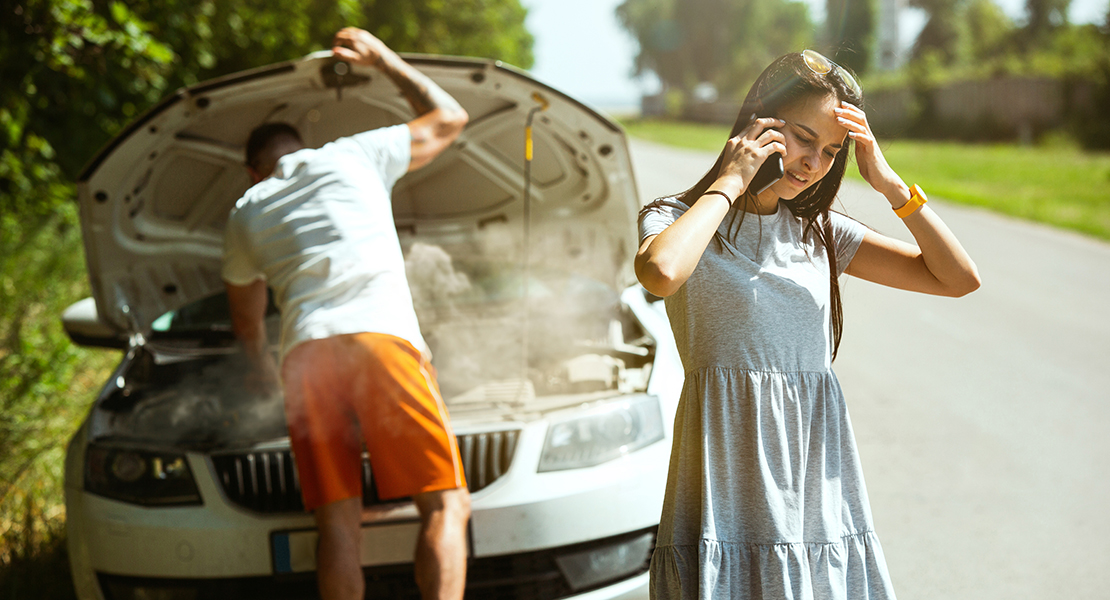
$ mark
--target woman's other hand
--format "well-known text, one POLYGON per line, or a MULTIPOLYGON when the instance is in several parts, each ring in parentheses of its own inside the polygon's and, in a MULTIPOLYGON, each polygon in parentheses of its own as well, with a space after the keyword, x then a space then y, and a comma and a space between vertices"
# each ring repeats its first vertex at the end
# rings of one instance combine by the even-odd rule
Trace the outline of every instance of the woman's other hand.
MULTIPOLYGON (((981 283, 976 265, 954 235, 930 207, 923 206, 902 220, 917 241, 917 246, 871 231, 867 232, 846 272, 854 276, 886 286, 929 294, 958 297, 974 291, 981 283)), ((846 102, 835 109, 839 123, 845 127, 856 144, 856 157, 861 175, 877 191, 884 195, 893 208, 901 208, 910 198, 909 188, 888 164, 880 149, 861 109, 846 102)))
POLYGON ((901 190, 908 189, 900 177, 888 164, 880 149, 867 121, 867 117, 863 110, 847 102, 842 102, 840 107, 834 109, 839 123, 846 128, 851 139, 855 141, 856 160, 861 174, 865 181, 877 191, 888 197, 901 195, 901 190))
POLYGON ((729 139, 725 147, 722 164, 718 172, 717 184, 710 186, 715 189, 730 188, 725 191, 735 191, 734 198, 744 193, 758 170, 771 154, 778 152, 785 157, 787 153, 783 134, 774 127, 785 127, 785 122, 776 118, 766 117, 754 119, 751 124, 735 137, 729 139))

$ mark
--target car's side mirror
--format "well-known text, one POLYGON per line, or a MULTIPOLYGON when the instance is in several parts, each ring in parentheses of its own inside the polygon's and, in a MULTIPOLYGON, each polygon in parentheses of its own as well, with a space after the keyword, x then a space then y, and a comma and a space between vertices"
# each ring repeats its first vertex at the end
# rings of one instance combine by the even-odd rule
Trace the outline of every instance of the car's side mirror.
POLYGON ((100 320, 94 299, 89 297, 72 304, 63 312, 62 319, 63 325, 67 334, 74 343, 81 346, 123 349, 127 348, 129 337, 124 333, 114 328, 100 320))

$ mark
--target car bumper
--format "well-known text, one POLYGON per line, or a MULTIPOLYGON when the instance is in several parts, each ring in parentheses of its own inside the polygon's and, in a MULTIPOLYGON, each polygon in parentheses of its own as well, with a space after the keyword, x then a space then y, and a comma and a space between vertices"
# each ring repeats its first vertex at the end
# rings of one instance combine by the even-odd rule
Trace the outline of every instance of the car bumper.
MULTIPOLYGON (((664 441, 595 468, 536 474, 535 465, 546 427, 540 422, 526 425, 512 469, 492 485, 474 494, 469 530, 469 597, 609 599, 645 597, 647 564, 661 507, 669 445, 664 441), (582 573, 575 561, 617 574, 582 573)), ((205 505, 168 508, 141 507, 93 495, 79 488, 66 488, 71 566, 79 600, 128 600, 148 597, 163 600, 200 600, 206 598, 299 598, 315 596, 314 563, 315 534, 313 517, 306 514, 257 514, 230 503, 213 477, 211 459, 201 453, 187 455, 205 505)), ((416 510, 409 502, 370 508, 364 512, 363 562, 370 597, 404 597, 414 590, 411 559, 418 527, 416 510)), ((84 460, 71 451, 71 461, 84 460)))
MULTIPOLYGON (((211 597, 224 599, 251 600, 257 599, 278 600, 315 597, 315 583, 303 582, 292 584, 283 581, 278 591, 267 583, 248 579, 210 584, 200 584, 189 582, 170 582, 155 580, 106 576, 101 579, 111 598, 156 598, 160 600, 198 600, 211 597)), ((594 591, 564 597, 568 600, 646 600, 649 596, 648 588, 649 576, 646 572, 594 591)), ((518 598, 531 598, 536 596, 522 595, 518 598)), ((404 596, 382 596, 392 598, 404 596)))

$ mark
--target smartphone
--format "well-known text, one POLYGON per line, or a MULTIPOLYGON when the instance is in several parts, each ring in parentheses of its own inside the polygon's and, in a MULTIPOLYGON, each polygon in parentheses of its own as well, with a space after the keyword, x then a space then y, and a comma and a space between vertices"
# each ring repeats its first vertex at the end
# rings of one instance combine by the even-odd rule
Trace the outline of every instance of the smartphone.
POLYGON ((753 178, 748 188, 756 195, 760 194, 784 176, 784 171, 783 158, 781 153, 775 152, 768 157, 753 178))
POLYGON ((760 194, 784 176, 784 167, 781 153, 775 152, 769 156, 757 172, 753 178, 749 188, 756 195, 760 194))

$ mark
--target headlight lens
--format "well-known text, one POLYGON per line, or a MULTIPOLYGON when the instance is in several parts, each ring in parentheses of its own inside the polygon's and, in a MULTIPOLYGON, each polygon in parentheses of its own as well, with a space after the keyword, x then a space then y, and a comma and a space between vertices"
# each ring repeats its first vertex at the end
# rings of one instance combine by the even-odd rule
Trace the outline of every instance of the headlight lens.
POLYGON ((94 445, 87 447, 85 470, 85 490, 95 494, 129 503, 150 506, 194 505, 203 504, 184 454, 94 445))
POLYGON ((647 395, 613 401, 584 413, 552 423, 548 431, 538 470, 544 472, 593 466, 618 458, 662 439, 664 435, 660 405, 656 397, 647 395))

